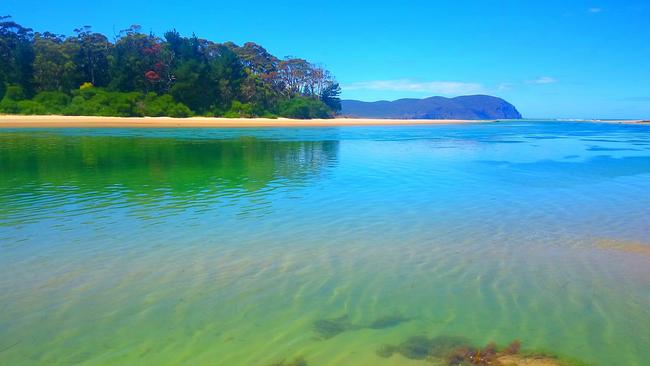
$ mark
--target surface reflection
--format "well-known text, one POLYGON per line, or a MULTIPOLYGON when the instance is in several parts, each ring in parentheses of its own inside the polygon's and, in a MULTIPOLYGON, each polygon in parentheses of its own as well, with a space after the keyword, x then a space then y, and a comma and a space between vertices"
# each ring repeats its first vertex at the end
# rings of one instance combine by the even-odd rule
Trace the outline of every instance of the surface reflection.
POLYGON ((339 141, 280 141, 241 136, 230 139, 185 139, 107 136, 70 136, 54 134, 1 133, 0 138, 0 196, 1 213, 7 216, 21 209, 28 209, 35 200, 48 205, 48 209, 73 202, 75 196, 117 201, 117 196, 143 204, 164 201, 173 201, 176 208, 191 203, 198 197, 205 203, 222 196, 263 195, 266 190, 281 187, 305 186, 326 172, 328 168, 336 165, 339 141), (65 195, 66 199, 56 200, 59 195, 65 195))

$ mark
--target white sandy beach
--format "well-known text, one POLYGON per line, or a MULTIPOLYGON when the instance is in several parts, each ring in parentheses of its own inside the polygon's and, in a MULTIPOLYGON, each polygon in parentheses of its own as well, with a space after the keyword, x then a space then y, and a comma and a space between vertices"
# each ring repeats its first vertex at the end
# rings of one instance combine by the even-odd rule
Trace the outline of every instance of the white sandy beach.
POLYGON ((445 124, 478 123, 496 122, 485 120, 415 120, 393 119, 355 119, 347 118, 325 119, 315 119, 307 120, 279 118, 275 119, 265 118, 212 118, 204 117, 182 118, 158 117, 111 117, 77 116, 39 115, 0 115, 0 128, 75 128, 95 127, 99 128, 116 127, 169 128, 176 127, 180 128, 187 127, 217 127, 230 128, 253 127, 322 127, 392 125, 422 125, 445 124))
MULTIPOLYGON (((35 115, 0 115, 0 128, 116 128, 120 127, 139 128, 196 128, 200 127, 215 128, 274 127, 328 127, 351 126, 380 126, 403 125, 429 125, 490 123, 497 122, 496 120, 408 119, 378 119, 356 118, 315 119, 261 118, 224 118, 202 117, 181 118, 161 117, 110 117, 86 116, 35 115)), ((598 123, 650 124, 650 121, 638 120, 581 120, 570 122, 598 123)))

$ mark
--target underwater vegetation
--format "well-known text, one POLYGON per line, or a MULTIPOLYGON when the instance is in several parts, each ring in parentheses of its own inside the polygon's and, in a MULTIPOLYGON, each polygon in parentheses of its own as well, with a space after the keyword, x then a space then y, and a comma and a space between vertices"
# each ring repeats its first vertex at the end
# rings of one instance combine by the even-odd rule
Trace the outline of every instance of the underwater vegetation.
POLYGON ((389 315, 380 317, 371 322, 367 327, 371 329, 384 329, 394 327, 400 325, 400 324, 411 320, 412 319, 399 315, 392 314, 394 315, 389 315))
POLYGON ((306 361, 305 361, 303 357, 297 357, 292 360, 293 361, 286 362, 283 360, 279 362, 274 363, 268 366, 306 366, 308 365, 306 361))
POLYGON ((333 337, 343 332, 355 329, 359 329, 355 325, 351 323, 347 315, 343 315, 343 316, 335 318, 325 319, 318 320, 313 323, 313 329, 320 339, 328 339, 333 337))
MULTIPOLYGON (((493 343, 491 343, 482 348, 474 348, 470 346, 463 346, 452 351, 452 353, 448 355, 446 361, 449 366, 464 365, 492 365, 499 366, 503 364, 498 360, 502 354, 497 350, 497 346, 493 343)), ((509 351, 513 350, 519 352, 520 345, 518 341, 515 341, 505 349, 509 351)))
POLYGON ((510 354, 517 354, 520 352, 521 348, 521 342, 517 340, 511 342, 504 350, 505 353, 510 354))
POLYGON ((467 339, 461 337, 441 336, 430 338, 423 336, 414 336, 397 345, 384 345, 375 352, 381 357, 387 358, 397 353, 409 359, 418 360, 428 360, 436 364, 452 366, 566 366, 553 356, 532 353, 526 354, 520 354, 521 344, 517 339, 502 349, 495 344, 491 343, 482 348, 472 346, 467 339))
POLYGON ((390 357, 396 352, 407 358, 418 360, 432 358, 442 358, 451 353, 456 349, 463 347, 469 344, 468 340, 462 337, 440 336, 430 338, 423 336, 414 336, 409 338, 405 341, 397 345, 384 345, 376 352, 380 357, 390 357))
POLYGON ((313 323, 313 329, 314 331, 320 339, 328 339, 346 331, 364 329, 384 329, 397 326, 404 322, 411 320, 412 319, 393 314, 380 317, 367 324, 355 324, 350 321, 348 316, 344 315, 336 318, 322 319, 318 320, 313 323))

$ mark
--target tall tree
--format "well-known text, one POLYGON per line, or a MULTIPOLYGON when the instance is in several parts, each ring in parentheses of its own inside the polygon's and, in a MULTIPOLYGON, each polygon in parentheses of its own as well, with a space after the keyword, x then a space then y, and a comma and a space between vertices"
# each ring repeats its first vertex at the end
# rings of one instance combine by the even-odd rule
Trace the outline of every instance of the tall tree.
POLYGON ((66 91, 78 87, 80 83, 74 60, 74 56, 78 51, 78 45, 72 42, 66 41, 64 36, 53 34, 46 31, 44 34, 36 33, 34 37, 33 45, 35 56, 33 67, 34 71, 34 82, 37 91, 66 91))
MULTIPOLYGON (((0 83, 3 89, 6 84, 16 84, 22 87, 28 96, 33 94, 33 69, 34 53, 32 45, 33 35, 32 29, 24 27, 11 20, 11 16, 0 16, 0 83)), ((2 90, 3 95, 5 90, 2 90)))
POLYGON ((111 65, 111 81, 109 85, 112 89, 123 91, 140 91, 144 92, 153 91, 159 91, 164 88, 165 84, 161 84, 162 78, 161 74, 165 73, 167 66, 163 54, 165 51, 161 40, 153 35, 146 35, 142 33, 140 25, 134 25, 129 28, 120 32, 120 36, 115 45, 111 65))
POLYGON ((335 112, 341 112, 341 102, 340 97, 341 89, 339 84, 335 82, 331 82, 324 87, 324 88, 320 94, 320 100, 329 107, 335 112))
POLYGON ((70 40, 78 45, 78 50, 75 56, 75 61, 80 75, 84 82, 90 82, 94 85, 100 87, 107 86, 110 80, 109 67, 109 56, 112 51, 112 45, 104 35, 93 32, 91 26, 86 26, 74 30, 76 36, 70 39, 70 40))

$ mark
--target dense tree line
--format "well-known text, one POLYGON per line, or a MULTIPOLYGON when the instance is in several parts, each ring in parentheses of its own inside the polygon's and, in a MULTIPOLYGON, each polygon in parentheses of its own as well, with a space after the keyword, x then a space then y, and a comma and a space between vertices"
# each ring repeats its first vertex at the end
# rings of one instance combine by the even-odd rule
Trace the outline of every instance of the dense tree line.
POLYGON ((295 58, 278 59, 258 44, 250 43, 239 46, 231 42, 217 43, 194 36, 184 37, 174 30, 165 33, 162 38, 142 32, 137 24, 120 32, 114 41, 86 26, 75 30, 72 36, 35 32, 16 23, 6 16, 0 18, 0 113, 124 116, 223 116, 227 117, 282 116, 297 118, 329 118, 340 110, 340 87, 328 71, 303 59, 295 58))

